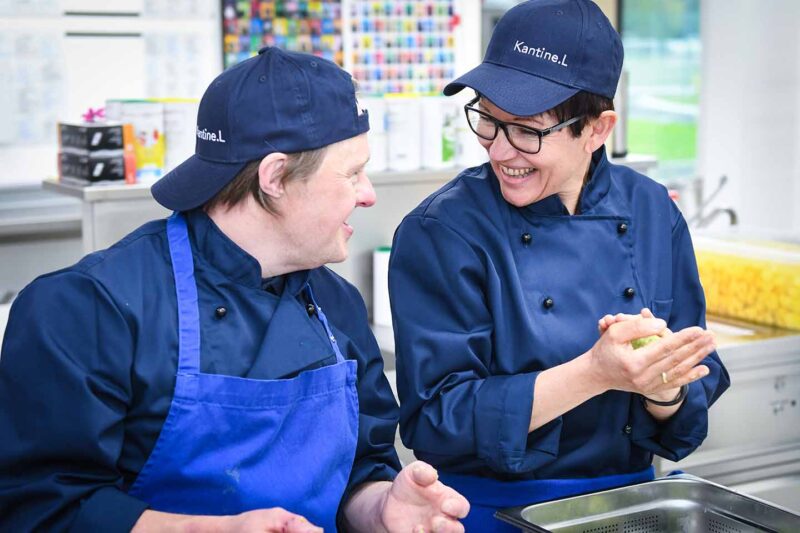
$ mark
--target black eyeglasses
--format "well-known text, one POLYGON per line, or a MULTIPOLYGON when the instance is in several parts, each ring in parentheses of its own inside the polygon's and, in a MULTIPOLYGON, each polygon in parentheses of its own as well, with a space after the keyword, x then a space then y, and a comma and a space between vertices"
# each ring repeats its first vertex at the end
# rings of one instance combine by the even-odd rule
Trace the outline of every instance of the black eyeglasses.
POLYGON ((464 106, 465 113, 471 130, 479 137, 485 140, 494 140, 498 134, 498 130, 502 129, 508 141, 516 149, 527 154, 535 154, 540 151, 543 137, 567 127, 582 119, 584 115, 577 116, 543 130, 541 130, 515 123, 502 121, 479 109, 472 107, 480 99, 479 95, 464 106))

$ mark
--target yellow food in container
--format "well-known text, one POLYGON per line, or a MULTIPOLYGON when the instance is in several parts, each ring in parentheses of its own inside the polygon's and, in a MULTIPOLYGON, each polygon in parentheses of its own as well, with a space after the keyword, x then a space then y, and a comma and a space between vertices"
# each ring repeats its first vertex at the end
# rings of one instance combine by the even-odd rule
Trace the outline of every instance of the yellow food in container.
POLYGON ((781 242, 742 240, 702 237, 693 237, 701 282, 705 292, 708 313, 768 325, 800 330, 800 246, 781 242))

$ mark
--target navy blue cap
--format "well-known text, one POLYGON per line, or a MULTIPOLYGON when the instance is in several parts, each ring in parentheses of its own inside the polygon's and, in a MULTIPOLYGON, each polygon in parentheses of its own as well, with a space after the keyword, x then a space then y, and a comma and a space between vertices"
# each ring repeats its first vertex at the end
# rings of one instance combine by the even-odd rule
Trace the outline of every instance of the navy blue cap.
POLYGON ((597 5, 588 0, 529 0, 508 10, 498 22, 494 30, 482 63, 444 87, 444 94, 450 96, 469 86, 506 112, 519 116, 532 116, 551 109, 582 90, 613 99, 622 68, 623 50, 619 35, 597 5))
POLYGON ((266 47, 257 55, 224 71, 208 87, 199 105, 197 124, 195 154, 168 173, 151 187, 152 196, 162 205, 172 210, 183 211, 203 205, 227 185, 248 162, 260 159, 273 152, 293 153, 317 149, 365 133, 369 128, 367 111, 359 109, 351 76, 333 62, 307 54, 266 47))

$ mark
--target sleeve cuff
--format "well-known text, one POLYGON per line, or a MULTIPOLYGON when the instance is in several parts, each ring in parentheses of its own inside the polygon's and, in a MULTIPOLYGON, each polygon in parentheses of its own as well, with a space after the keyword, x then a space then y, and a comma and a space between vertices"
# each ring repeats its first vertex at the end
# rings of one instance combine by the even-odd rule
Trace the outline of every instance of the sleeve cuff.
POLYGON ((360 485, 367 482, 382 481, 393 481, 397 475, 399 471, 394 468, 399 465, 391 465, 384 463, 373 463, 371 467, 359 468, 354 467, 353 471, 345 491, 340 502, 336 517, 337 527, 338 531, 346 531, 346 522, 344 519, 344 513, 345 505, 353 491, 360 485))
POLYGON ((102 531, 110 533, 129 533, 143 512, 148 508, 148 504, 129 495, 115 487, 105 487, 96 491, 89 497, 83 501, 79 512, 74 522, 70 528, 71 532, 92 531, 102 531))
POLYGON ((499 472, 516 473, 529 471, 554 460, 558 453, 562 423, 561 417, 528 434, 532 413, 534 386, 538 372, 532 373, 507 376, 494 376, 486 379, 477 394, 475 415, 475 427, 478 456, 499 472))
POLYGON ((708 427, 708 407, 705 392, 699 381, 689 384, 689 391, 683 403, 673 416, 665 421, 660 423, 653 418, 638 397, 634 397, 631 403, 630 424, 632 428, 631 439, 634 444, 672 461, 677 461, 687 456, 701 444, 707 435, 708 427))
POLYGON ((366 482, 377 481, 393 481, 400 471, 395 468, 399 466, 399 462, 397 465, 385 463, 375 463, 359 468, 354 468, 349 481, 346 491, 347 494, 357 486, 366 482))

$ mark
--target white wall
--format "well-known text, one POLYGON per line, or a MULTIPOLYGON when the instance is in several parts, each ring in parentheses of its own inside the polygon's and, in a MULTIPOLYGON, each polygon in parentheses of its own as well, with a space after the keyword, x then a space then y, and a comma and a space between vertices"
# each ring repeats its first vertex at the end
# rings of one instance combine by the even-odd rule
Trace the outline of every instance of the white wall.
POLYGON ((711 207, 732 207, 738 212, 741 226, 800 234, 800 77, 800 3, 796 0, 704 0, 700 2, 703 57, 698 145, 700 175, 704 177, 707 191, 716 186, 720 175, 727 174, 729 183, 711 207))
POLYGON ((461 21, 454 31, 457 49, 455 60, 455 75, 458 76, 476 66, 480 63, 483 53, 481 42, 481 18, 482 14, 480 2, 473 0, 456 0, 455 7, 461 21))

